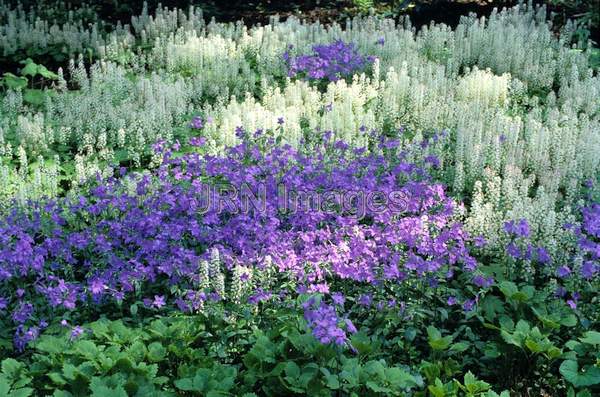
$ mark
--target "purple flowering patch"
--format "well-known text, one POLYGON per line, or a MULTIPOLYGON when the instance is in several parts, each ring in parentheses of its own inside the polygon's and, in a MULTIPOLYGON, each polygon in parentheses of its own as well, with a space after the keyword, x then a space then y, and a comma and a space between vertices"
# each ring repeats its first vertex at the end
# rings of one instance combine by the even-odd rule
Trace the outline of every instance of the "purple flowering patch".
POLYGON ((346 43, 339 39, 333 43, 325 45, 317 45, 313 46, 313 55, 303 55, 296 57, 291 57, 287 51, 284 55, 284 60, 288 63, 289 67, 288 74, 290 77, 301 76, 314 80, 326 79, 330 81, 336 81, 350 76, 365 69, 375 59, 371 57, 366 57, 360 54, 353 43, 346 43))
MULTIPOLYGON (((151 174, 105 179, 78 198, 34 203, 26 210, 17 210, 0 221, 0 286, 2 293, 0 309, 9 313, 20 348, 37 335, 28 328, 36 324, 38 314, 51 311, 53 318, 62 318, 66 312, 78 320, 77 313, 109 310, 116 302, 134 304, 137 295, 144 297, 144 310, 160 309, 199 310, 205 301, 220 301, 228 298, 217 291, 201 291, 200 262, 209 258, 209 247, 219 247, 226 270, 239 263, 260 269, 267 254, 281 277, 291 277, 308 292, 330 294, 331 281, 342 280, 379 287, 382 283, 397 284, 420 278, 437 285, 436 279, 454 270, 474 271, 476 263, 467 250, 468 237, 454 217, 456 203, 446 195, 442 185, 431 181, 424 169, 407 161, 407 154, 394 151, 354 151, 344 142, 325 143, 309 156, 290 147, 268 142, 267 149, 259 147, 240 130, 244 143, 228 149, 224 157, 190 153, 174 158, 162 141, 153 146, 164 158, 162 165, 151 174)), ((307 318, 319 341, 345 343, 345 329, 352 331, 352 325, 334 316, 335 308, 320 306, 307 318)), ((257 288, 244 300, 253 303, 265 302, 280 292, 257 288)), ((364 306, 373 306, 373 296, 366 294, 358 300, 364 306)), ((331 295, 336 305, 344 305, 343 296, 331 295)), ((382 147, 397 147, 393 143, 383 140, 382 147)))

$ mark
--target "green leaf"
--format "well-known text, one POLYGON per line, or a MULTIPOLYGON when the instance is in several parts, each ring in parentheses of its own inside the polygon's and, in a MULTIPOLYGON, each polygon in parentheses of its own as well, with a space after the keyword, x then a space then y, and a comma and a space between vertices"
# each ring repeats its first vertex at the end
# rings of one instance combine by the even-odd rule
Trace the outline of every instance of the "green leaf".
POLYGON ((57 74, 50 71, 44 66, 42 65, 38 65, 38 68, 37 73, 43 77, 47 79, 55 80, 58 79, 58 75, 57 74))
POLYGON ((63 339, 57 337, 51 336, 41 336, 35 344, 35 348, 39 351, 44 353, 53 354, 63 353, 66 349, 66 345, 63 339))
POLYGON ((428 326, 426 330, 429 338, 431 340, 439 339, 442 337, 441 333, 436 327, 432 326, 428 326))
POLYGON ((21 371, 24 367, 24 364, 14 359, 10 358, 2 361, 1 367, 2 369, 2 373, 7 376, 10 380, 15 381, 18 377, 21 371))
POLYGON ((36 105, 42 105, 45 101, 46 96, 43 90, 35 89, 26 89, 23 95, 23 100, 31 104, 36 105))
POLYGON ((578 339, 582 342, 589 344, 596 346, 596 345, 600 345, 600 332, 594 331, 589 331, 585 333, 584 332, 584 337, 578 339))
POLYGON ((340 387, 340 383, 337 375, 331 375, 326 377, 326 384, 328 388, 334 390, 338 390, 340 387))
POLYGON ((300 367, 294 362, 290 361, 286 363, 285 368, 285 372, 287 376, 291 378, 296 379, 300 376, 301 370, 300 372, 300 367))
POLYGON ((67 382, 60 373, 55 372, 51 372, 47 374, 47 375, 54 384, 62 386, 66 384, 67 382))
POLYGON ((505 296, 507 298, 512 298, 512 296, 518 292, 518 288, 515 283, 508 281, 502 281, 498 286, 501 291, 505 296))
POLYGON ((166 350, 164 346, 160 343, 158 342, 152 342, 148 347, 148 357, 150 361, 155 362, 159 362, 163 360, 165 358, 166 354, 166 350))
POLYGON ((583 373, 579 371, 577 362, 572 360, 565 360, 559 368, 559 371, 565 379, 576 387, 585 387, 600 384, 600 368, 593 366, 588 367, 583 373))
POLYGON ((83 356, 88 359, 92 360, 96 358, 99 352, 97 347, 92 341, 86 340, 78 340, 74 346, 75 351, 83 356))
POLYGON ((28 397, 32 395, 34 391, 34 389, 30 388, 22 388, 20 389, 14 390, 7 396, 10 397, 28 397))
POLYGON ((22 76, 17 76, 11 73, 4 73, 3 78, 3 80, 6 85, 9 89, 18 90, 20 90, 26 87, 28 82, 27 78, 22 76))
POLYGON ((0 378, 0 396, 6 396, 9 394, 10 386, 6 381, 5 379, 0 378))
POLYGON ((453 344, 452 344, 450 348, 450 351, 454 352, 458 352, 458 353, 466 351, 470 346, 469 343, 465 342, 458 342, 453 344))
POLYGON ((91 397, 108 397, 106 396, 115 397, 128 397, 127 393, 124 388, 120 385, 113 386, 108 383, 105 379, 97 377, 93 377, 90 383, 91 397))
POLYGON ((560 321, 559 321, 561 325, 568 327, 573 327, 577 325, 577 318, 574 314, 571 314, 561 317, 560 321))
POLYGON ((72 397, 73 395, 69 392, 67 391, 57 390, 53 393, 52 397, 72 397))
POLYGON ((32 76, 32 77, 38 74, 38 65, 34 63, 31 59, 28 58, 25 62, 26 62, 25 66, 21 69, 21 75, 24 76, 32 76))
POLYGON ((427 327, 428 341, 429 344, 432 349, 438 351, 446 350, 452 342, 453 338, 452 336, 448 336, 442 337, 440 331, 436 328, 432 326, 427 327))
POLYGON ((513 320, 507 316, 501 316, 499 320, 500 325, 501 329, 509 332, 513 332, 515 326, 513 320))
POLYGON ((525 345, 530 351, 534 353, 538 353, 542 351, 542 349, 540 345, 535 341, 530 338, 527 338, 525 342, 525 345))

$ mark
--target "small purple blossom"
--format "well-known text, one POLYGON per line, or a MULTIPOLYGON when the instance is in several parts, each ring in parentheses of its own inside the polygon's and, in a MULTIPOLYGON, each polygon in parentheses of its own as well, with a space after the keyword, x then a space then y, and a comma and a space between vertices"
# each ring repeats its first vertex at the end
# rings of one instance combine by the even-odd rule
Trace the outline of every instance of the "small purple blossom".
POLYGON ((203 129, 205 124, 203 119, 199 116, 194 116, 196 117, 193 117, 191 122, 190 124, 190 128, 197 129, 203 129))
POLYGON ((205 145, 207 141, 206 137, 202 136, 198 137, 191 137, 189 141, 190 145, 193 146, 197 147, 201 147, 205 145))
POLYGON ((529 237, 530 231, 529 225, 526 219, 521 219, 517 222, 513 221, 509 221, 504 224, 504 230, 510 235, 521 237, 529 237))
POLYGON ((466 300, 463 304, 463 310, 466 312, 472 311, 475 307, 476 303, 476 300, 474 299, 468 299, 470 300, 466 300))
POLYGON ((334 303, 335 304, 339 306, 343 306, 345 302, 345 298, 343 294, 339 292, 333 292, 335 293, 331 294, 331 297, 334 303))
POLYGON ((487 241, 484 236, 480 235, 476 237, 475 236, 474 243, 475 247, 480 248, 484 247, 487 243, 487 241))
POLYGON ((165 306, 166 305, 166 301, 164 297, 165 296, 161 296, 155 295, 152 303, 152 307, 159 309, 165 306))
POLYGON ((473 279, 473 283, 477 286, 481 288, 488 288, 494 284, 494 280, 491 276, 487 278, 481 275, 476 275, 473 279))
POLYGON ((538 247, 536 251, 538 263, 539 262, 542 264, 548 264, 551 262, 551 258, 547 251, 544 247, 538 247))
POLYGON ((565 265, 558 268, 556 272, 557 276, 561 278, 565 278, 567 277, 571 274, 571 270, 569 267, 565 265))
POLYGON ((86 331, 80 326, 76 326, 72 328, 70 335, 70 339, 73 340, 77 339, 86 331))
POLYGON ((516 259, 520 259, 522 255, 521 252, 521 251, 517 245, 513 242, 511 242, 507 245, 506 250, 508 255, 516 259))

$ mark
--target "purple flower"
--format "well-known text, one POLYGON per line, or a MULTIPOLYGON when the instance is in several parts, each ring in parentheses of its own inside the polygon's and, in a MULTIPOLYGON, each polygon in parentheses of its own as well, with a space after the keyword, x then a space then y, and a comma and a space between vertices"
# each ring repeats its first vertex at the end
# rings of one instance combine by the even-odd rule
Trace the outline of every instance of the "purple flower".
POLYGON ((560 286, 558 286, 554 294, 557 297, 564 297, 567 293, 566 289, 564 287, 560 286))
POLYGON ((327 283, 319 283, 317 284, 313 284, 309 286, 308 292, 315 293, 320 293, 325 294, 329 293, 329 287, 327 283))
POLYGON ((166 305, 166 302, 164 296, 155 295, 152 303, 152 307, 159 309, 166 305))
POLYGON ((537 250, 537 260, 542 264, 548 264, 551 262, 551 258, 548 253, 546 249, 543 247, 538 247, 537 250))
POLYGON ((472 311, 474 308, 476 304, 476 300, 474 299, 468 299, 470 300, 466 300, 463 304, 463 310, 466 312, 472 311))
POLYGON ((97 295, 102 294, 107 287, 101 279, 94 279, 90 284, 90 292, 95 295, 97 295))
POLYGON ((194 118, 193 116, 191 123, 190 122, 190 127, 194 129, 201 129, 204 127, 204 123, 203 119, 199 116, 195 116, 194 118))
POLYGON ((201 147, 205 145, 207 141, 206 137, 205 137, 201 136, 203 137, 194 137, 190 138, 189 142, 191 146, 201 147))
POLYGON ((447 300, 447 305, 452 306, 456 304, 457 304, 458 301, 457 301, 456 297, 452 296, 449 296, 447 300))
POLYGON ((73 340, 74 340, 80 337, 84 333, 84 329, 80 326, 76 326, 72 328, 70 335, 70 339, 73 340))
POLYGON ((487 242, 484 236, 480 235, 476 237, 475 237, 474 241, 475 247, 479 248, 484 247, 487 243, 487 242))
POLYGON ((377 45, 383 46, 385 43, 385 39, 384 37, 380 37, 376 42, 377 45))
POLYGON ((372 302, 372 298, 370 294, 364 294, 360 296, 358 300, 358 304, 364 306, 370 306, 372 302))
POLYGON ((574 300, 570 299, 566 301, 566 302, 569 307, 574 310, 577 308, 577 302, 574 300))
POLYGON ((515 243, 512 242, 508 244, 506 249, 508 254, 509 255, 514 258, 517 259, 521 258, 521 252, 519 248, 515 243))
MULTIPOLYGON (((345 345, 347 338, 345 331, 339 327, 340 320, 333 306, 322 303, 317 309, 305 308, 305 318, 309 325, 315 338, 324 344, 334 343, 338 345, 345 345)), ((346 322, 346 326, 349 327, 349 326, 346 322)))
POLYGON ((562 266, 557 269, 557 276, 561 278, 565 278, 569 276, 571 274, 571 270, 568 266, 564 265, 566 266, 562 266))
POLYGON ((284 117, 279 117, 277 120, 277 124, 282 125, 284 124, 284 117))
POLYGON ((505 231, 510 235, 513 235, 519 237, 529 237, 530 231, 529 225, 526 219, 521 219, 517 222, 511 220, 505 223, 504 226, 505 231))
POLYGON ((438 157, 434 155, 428 155, 430 156, 426 156, 424 160, 425 160, 426 163, 430 163, 434 168, 439 168, 440 166, 440 161, 438 157))
POLYGON ((476 275, 473 279, 473 283, 477 286, 481 288, 489 288, 494 283, 494 279, 491 276, 486 278, 481 275, 476 275))
POLYGON ((334 303, 335 304, 341 306, 343 306, 345 302, 345 298, 342 294, 338 292, 334 292, 331 296, 334 303))
POLYGON ((581 270, 581 274, 584 279, 589 280, 593 278, 599 270, 599 266, 595 263, 591 261, 588 260, 583 262, 581 270))
POLYGON ((351 320, 345 318, 346 328, 350 333, 356 333, 357 331, 356 327, 354 325, 351 320))

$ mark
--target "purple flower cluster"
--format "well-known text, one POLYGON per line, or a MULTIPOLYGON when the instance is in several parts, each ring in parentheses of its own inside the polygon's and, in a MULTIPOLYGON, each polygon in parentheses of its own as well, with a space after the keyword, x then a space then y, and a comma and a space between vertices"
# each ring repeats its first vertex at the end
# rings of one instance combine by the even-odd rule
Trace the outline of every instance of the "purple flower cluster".
MULTIPOLYGON (((395 150, 352 150, 342 142, 325 143, 315 148, 310 157, 289 147, 267 142, 268 151, 246 140, 241 144, 228 150, 226 156, 220 157, 191 153, 175 158, 163 142, 153 145, 164 157, 163 164, 151 175, 104 179, 76 199, 32 203, 27 211, 16 209, 0 222, 0 312, 8 313, 14 323, 19 349, 35 337, 42 319, 59 318, 67 311, 72 318, 141 296, 148 311, 175 307, 184 310, 201 307, 206 297, 216 296, 215 291, 202 291, 199 267, 212 247, 217 247, 228 270, 238 263, 261 268, 267 255, 280 274, 312 288, 316 292, 326 292, 327 280, 343 279, 376 284, 383 282, 398 283, 411 278, 450 273, 455 269, 474 270, 476 264, 465 246, 468 237, 453 219, 455 203, 445 195, 442 185, 431 182, 423 169, 406 161, 406 155, 395 150), (401 195, 403 207, 383 206, 368 207, 361 218, 339 207, 336 211, 316 211, 308 206, 301 206, 295 211, 281 211, 278 189, 283 185, 296 192, 340 191, 401 195), (245 211, 226 205, 206 206, 208 187, 223 184, 230 186, 260 186, 265 192, 245 211)), ((269 299, 272 292, 255 285, 250 301, 259 302, 269 299)), ((218 190, 216 203, 230 203, 229 192, 218 190)), ((341 335, 319 332, 319 339, 343 340, 341 335)), ((382 141, 380 148, 397 147, 388 141, 382 141)))
POLYGON ((596 203, 583 209, 582 210, 583 222, 581 231, 576 232, 579 236, 579 245, 585 255, 585 258, 581 268, 581 275, 585 280, 590 280, 596 276, 600 271, 600 204, 596 203))
MULTIPOLYGON (((316 339, 325 345, 333 342, 338 345, 344 345, 347 341, 347 335, 345 330, 340 327, 343 321, 338 316, 334 306, 329 305, 322 302, 315 308, 314 298, 312 298, 304 304, 304 316, 316 339)), ((347 319, 347 325, 349 332, 357 332, 353 324, 347 319)))
POLYGON ((374 61, 373 57, 366 57, 360 54, 353 43, 346 43, 339 39, 333 43, 325 45, 317 45, 313 46, 313 55, 303 55, 296 57, 291 57, 287 51, 284 55, 284 58, 289 65, 289 76, 292 77, 299 75, 315 80, 326 79, 330 81, 336 81, 350 76, 365 69, 368 65, 374 61))
POLYGON ((526 219, 521 219, 517 221, 512 220, 505 223, 504 225, 504 229, 511 239, 511 240, 506 247, 506 251, 509 256, 515 259, 530 260, 534 260, 543 265, 550 264, 552 260, 548 252, 544 247, 540 246, 535 247, 526 240, 531 236, 530 226, 526 219))

